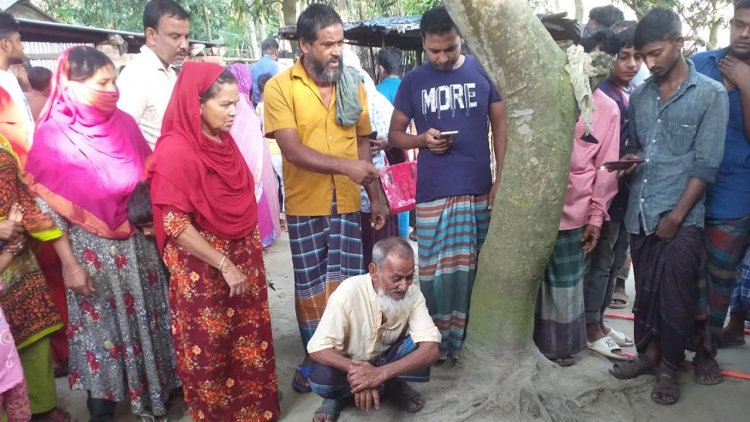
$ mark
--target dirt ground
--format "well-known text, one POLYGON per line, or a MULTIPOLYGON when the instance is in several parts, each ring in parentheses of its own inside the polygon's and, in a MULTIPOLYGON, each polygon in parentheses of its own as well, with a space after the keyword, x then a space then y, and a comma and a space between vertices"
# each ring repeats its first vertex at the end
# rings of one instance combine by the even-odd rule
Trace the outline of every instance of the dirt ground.
MULTIPOLYGON (((554 372, 567 378, 569 373, 570 398, 577 400, 586 394, 587 410, 577 415, 574 420, 587 421, 679 421, 693 422, 747 420, 750 381, 728 378, 722 384, 715 386, 703 386, 692 382, 692 372, 684 370, 681 377, 682 397, 674 406, 660 406, 653 403, 649 397, 653 376, 646 376, 641 380, 623 383, 607 373, 612 363, 588 350, 579 353, 576 365, 554 372), (625 386, 627 394, 618 395, 598 393, 625 386), (587 393, 577 394, 578 389, 587 393)), ((265 254, 267 273, 277 289, 269 292, 277 361, 277 369, 282 395, 282 421, 310 421, 313 413, 321 400, 312 393, 300 394, 293 392, 290 383, 294 368, 299 362, 302 352, 293 306, 293 276, 288 240, 285 233, 265 254)), ((367 414, 349 407, 341 413, 340 421, 391 421, 430 420, 437 422, 461 420, 459 416, 449 417, 452 407, 458 408, 462 403, 462 389, 457 389, 457 368, 433 367, 431 383, 414 386, 428 399, 425 408, 416 415, 403 414, 386 402, 379 411, 367 414)), ((89 420, 85 404, 85 393, 69 391, 66 378, 57 379, 59 406, 72 414, 74 420, 82 422, 89 420)), ((727 370, 750 373, 750 346, 720 350, 719 361, 723 369, 727 370)), ((620 319, 608 319, 612 327, 632 335, 632 322, 620 319)), ((170 421, 186 422, 192 420, 177 406, 170 410, 170 421)), ((118 421, 133 421, 127 403, 118 407, 118 421)), ((482 420, 505 421, 504 414, 499 412, 491 417, 472 417, 471 421, 482 420)), ((628 284, 630 297, 634 297, 632 279, 628 284)), ((617 313, 628 314, 629 308, 617 313)))

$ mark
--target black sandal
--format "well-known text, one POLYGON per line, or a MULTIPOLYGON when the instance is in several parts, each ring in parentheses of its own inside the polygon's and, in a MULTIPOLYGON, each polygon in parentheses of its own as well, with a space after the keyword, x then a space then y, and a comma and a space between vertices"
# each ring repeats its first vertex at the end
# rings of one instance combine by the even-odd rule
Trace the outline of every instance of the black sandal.
POLYGON ((651 397, 654 402, 661 405, 671 405, 677 402, 680 396, 678 374, 676 370, 662 368, 658 371, 656 381, 651 393, 651 397))
MULTIPOLYGON (((333 399, 324 399, 320 406, 316 410, 313 418, 313 422, 315 422, 315 415, 321 414, 327 416, 331 416, 333 421, 335 422, 338 418, 342 408, 343 408, 343 404, 341 401, 333 399)), ((324 422, 327 420, 324 418, 324 422)))
POLYGON ((426 402, 423 396, 405 382, 401 381, 396 381, 393 385, 389 385, 386 391, 390 399, 401 409, 410 413, 416 413, 423 409, 426 402))
POLYGON ((724 379, 717 361, 713 358, 702 358, 697 355, 693 360, 694 371, 693 378, 696 383, 703 385, 715 385, 721 383, 724 379))
POLYGON ((654 373, 654 364, 645 356, 640 356, 639 358, 624 362, 619 362, 614 364, 612 369, 609 370, 610 374, 619 379, 623 380, 636 378, 641 375, 654 373))

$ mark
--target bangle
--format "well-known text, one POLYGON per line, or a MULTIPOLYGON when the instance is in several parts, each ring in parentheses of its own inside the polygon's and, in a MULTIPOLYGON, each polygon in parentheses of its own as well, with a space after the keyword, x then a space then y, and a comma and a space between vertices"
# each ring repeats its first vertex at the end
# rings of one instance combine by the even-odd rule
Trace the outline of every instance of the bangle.
POLYGON ((218 268, 221 273, 224 264, 226 260, 226 256, 223 256, 218 267, 218 268))
POLYGON ((77 269, 72 272, 68 273, 63 273, 63 275, 68 277, 76 274, 82 270, 82 267, 79 266, 77 269))

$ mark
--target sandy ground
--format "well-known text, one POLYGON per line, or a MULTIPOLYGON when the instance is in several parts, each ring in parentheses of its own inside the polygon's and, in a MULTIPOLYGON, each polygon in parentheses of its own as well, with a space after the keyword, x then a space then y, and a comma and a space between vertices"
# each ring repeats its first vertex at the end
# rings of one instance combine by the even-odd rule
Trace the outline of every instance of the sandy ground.
MULTIPOLYGON (((703 386, 695 384, 689 371, 684 371, 681 378, 682 398, 676 405, 665 407, 654 404, 649 397, 651 383, 634 383, 629 396, 629 403, 607 401, 609 396, 605 395, 595 403, 596 413, 580 414, 580 420, 601 421, 723 421, 746 420, 750 407, 746 401, 750 396, 750 381, 728 378, 722 384, 715 386, 703 386)), ((276 289, 269 292, 277 361, 277 369, 282 395, 282 421, 309 421, 320 400, 315 394, 299 394, 292 391, 290 383, 295 368, 302 354, 293 306, 293 276, 288 239, 285 233, 265 254, 267 272, 276 289)), ((427 397, 426 407, 418 415, 407 415, 386 404, 377 412, 364 413, 349 407, 341 414, 340 421, 366 421, 427 420, 431 417, 437 422, 443 422, 444 417, 434 417, 438 414, 445 415, 445 403, 461 400, 452 387, 456 381, 456 369, 435 366, 432 372, 432 381, 425 385, 413 385, 427 397)), ((608 360, 587 350, 579 353, 577 364, 564 371, 574 377, 578 371, 577 383, 571 382, 571 387, 585 383, 613 389, 621 383, 606 373, 611 364, 608 360)), ((75 421, 83 422, 89 420, 85 405, 85 393, 69 391, 66 378, 57 379, 59 406, 71 413, 75 421)), ((719 359, 722 369, 750 373, 750 356, 748 346, 720 351, 719 359)), ((626 320, 612 319, 608 321, 614 328, 632 335, 632 323, 626 320)), ((190 422, 190 417, 183 414, 179 405, 170 410, 170 421, 190 422)), ((128 404, 119 404, 117 421, 137 420, 129 412, 128 404)), ((634 297, 632 279, 628 284, 630 297, 634 297)), ((499 414, 491 420, 503 422, 503 415, 499 414)), ((628 308, 618 313, 628 314, 628 308)))

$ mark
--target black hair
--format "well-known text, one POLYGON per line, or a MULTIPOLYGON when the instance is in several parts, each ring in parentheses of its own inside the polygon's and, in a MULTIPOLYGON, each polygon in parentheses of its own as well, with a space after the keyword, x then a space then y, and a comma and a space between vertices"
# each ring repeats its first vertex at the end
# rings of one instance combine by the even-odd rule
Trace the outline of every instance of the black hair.
POLYGON ((423 39, 428 34, 443 34, 457 29, 448 12, 444 6, 437 6, 425 12, 422 16, 420 23, 420 29, 423 39))
POLYGON ((279 45, 277 41, 273 38, 268 38, 264 40, 263 40, 261 44, 261 52, 278 51, 279 47, 279 45))
POLYGON ((620 45, 620 49, 632 47, 634 46, 634 38, 635 32, 637 25, 637 21, 621 21, 614 24, 610 29, 615 35, 620 45))
POLYGON ((28 77, 31 88, 36 91, 43 91, 47 90, 50 86, 52 77, 52 73, 49 69, 42 67, 33 67, 28 73, 28 77))
POLYGON ((608 28, 617 22, 624 20, 624 15, 622 11, 618 8, 612 5, 607 5, 605 6, 596 7, 591 9, 589 15, 589 19, 595 21, 601 25, 608 28))
POLYGON ((671 9, 657 7, 649 11, 639 22, 636 28, 634 36, 634 46, 638 51, 648 43, 662 41, 669 41, 681 37, 682 33, 682 28, 679 16, 671 9))
POLYGON ((602 29, 591 34, 581 40, 581 44, 586 52, 589 53, 597 49, 610 55, 614 56, 618 54, 621 48, 618 40, 615 34, 609 29, 602 29))
POLYGON ((158 29, 158 23, 160 19, 165 16, 169 17, 173 17, 179 20, 190 20, 190 15, 178 2, 171 0, 150 0, 145 6, 143 14, 143 27, 144 31, 148 28, 158 29))
POLYGON ((93 47, 87 46, 79 46, 71 49, 68 54, 69 66, 69 71, 68 78, 72 81, 81 82, 90 78, 101 68, 108 65, 114 67, 113 62, 105 54, 93 47))
POLYGON ((228 70, 224 70, 216 79, 210 87, 200 95, 200 102, 203 103, 214 97, 217 93, 222 85, 234 83, 235 85, 237 82, 235 76, 228 70))
POLYGON ((734 3, 734 8, 735 12, 740 9, 749 8, 750 8, 750 0, 736 0, 734 3))
POLYGON ((151 197, 150 182, 147 180, 142 180, 137 183, 128 200, 127 208, 128 214, 128 219, 133 225, 138 226, 153 224, 153 215, 151 197))
POLYGON ((385 69, 386 74, 395 75, 402 73, 402 62, 403 52, 399 49, 395 47, 387 47, 382 49, 378 52, 377 59, 377 64, 381 66, 385 69))
POLYGON ((273 76, 271 73, 264 73, 258 77, 258 85, 259 91, 262 95, 264 91, 265 86, 267 83, 273 76))
POLYGON ((4 39, 14 34, 15 33, 19 32, 19 22, 11 14, 3 12, 4 13, 0 13, 0 39, 4 39))
POLYGON ((337 24, 344 24, 339 14, 330 6, 318 3, 314 3, 305 9, 300 15, 297 21, 296 30, 296 35, 299 40, 304 39, 307 43, 312 43, 317 40, 318 31, 322 28, 325 28, 337 24))

